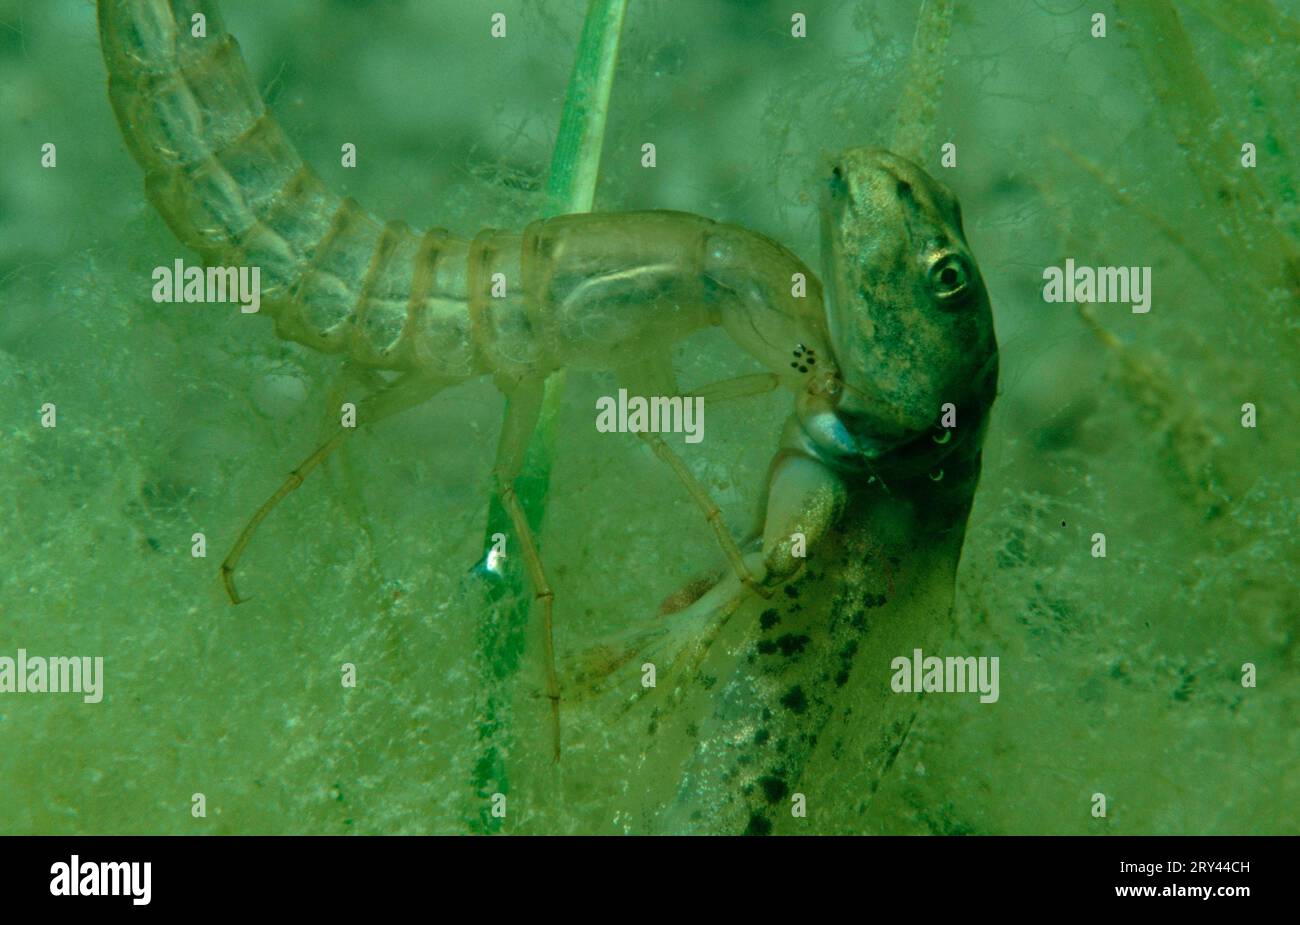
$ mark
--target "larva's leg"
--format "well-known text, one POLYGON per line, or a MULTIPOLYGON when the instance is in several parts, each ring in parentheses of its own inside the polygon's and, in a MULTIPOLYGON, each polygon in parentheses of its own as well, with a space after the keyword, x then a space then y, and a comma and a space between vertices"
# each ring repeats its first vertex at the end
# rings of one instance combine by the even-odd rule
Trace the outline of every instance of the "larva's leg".
POLYGON ((541 605, 543 622, 544 656, 547 674, 547 697, 550 702, 554 761, 559 762, 561 745, 559 703, 560 699, 553 644, 553 595, 526 516, 515 492, 514 483, 523 467, 529 442, 540 414, 544 380, 527 380, 511 390, 508 397, 507 412, 499 445, 498 460, 493 472, 496 490, 506 513, 510 517, 534 591, 535 598, 541 605))
MULTIPOLYGON (((574 676, 598 692, 607 678, 633 660, 653 662, 660 670, 683 678, 696 671, 729 618, 746 599, 752 589, 739 576, 728 570, 714 586, 686 607, 648 625, 611 638, 575 658, 573 668, 574 676)), ((795 534, 802 534, 807 551, 814 549, 834 524, 842 508, 847 493, 837 473, 806 455, 788 452, 780 455, 772 468, 761 548, 744 555, 746 569, 771 588, 794 576, 804 561, 795 552, 795 534)), ((683 688, 673 683, 674 699, 683 688)))
MULTIPOLYGON (((835 471, 818 461, 801 453, 786 452, 777 457, 771 474, 763 528, 762 549, 744 556, 747 570, 756 575, 758 583, 769 590, 787 581, 802 567, 806 555, 816 547, 841 513, 847 494, 843 482, 835 471), (795 555, 796 546, 800 546, 802 555, 795 555)), ((728 574, 705 594, 673 618, 705 617, 715 613, 731 613, 749 591, 748 584, 728 574)))
POLYGON ((733 378, 710 383, 692 390, 689 394, 690 398, 701 397, 707 402, 723 401, 760 395, 773 391, 780 386, 780 378, 772 373, 760 373, 733 378))
POLYGON ((657 434, 640 432, 637 436, 647 443, 655 454, 673 470, 704 515, 737 577, 749 589, 764 597, 770 597, 771 591, 762 585, 749 568, 744 557, 722 518, 721 512, 704 486, 699 482, 682 461, 657 434))
MULTIPOLYGON (((658 434, 638 433, 638 437, 648 444, 651 449, 676 475, 704 515, 729 563, 741 582, 755 592, 763 596, 770 596, 770 591, 762 587, 746 565, 740 550, 722 518, 721 512, 706 489, 677 455, 658 434)), ((680 395, 667 353, 659 353, 621 371, 619 378, 626 383, 629 392, 646 397, 680 395)), ((740 380, 727 380, 715 385, 724 386, 740 382, 740 380)))
MULTIPOLYGON (((297 466, 277 490, 254 514, 240 534, 235 544, 221 565, 222 581, 233 605, 248 600, 239 596, 234 581, 234 570, 260 524, 282 500, 301 485, 308 474, 342 443, 350 430, 342 428, 297 466)), ((445 380, 435 379, 408 374, 386 386, 379 392, 361 401, 357 410, 357 420, 359 425, 370 425, 422 403, 448 384, 445 380)))

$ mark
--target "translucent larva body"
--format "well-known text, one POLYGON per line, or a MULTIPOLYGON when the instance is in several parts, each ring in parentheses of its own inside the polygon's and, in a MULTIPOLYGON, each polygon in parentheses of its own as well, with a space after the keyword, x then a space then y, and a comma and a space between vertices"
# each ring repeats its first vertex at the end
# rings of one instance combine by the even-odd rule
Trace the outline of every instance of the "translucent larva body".
POLYGON ((786 248, 755 232, 684 213, 660 212, 574 215, 534 222, 517 234, 485 230, 468 243, 436 228, 418 235, 402 222, 380 223, 353 201, 335 196, 300 157, 262 102, 233 37, 224 31, 212 4, 195 0, 100 0, 100 28, 114 110, 134 157, 145 170, 147 195, 178 237, 212 264, 261 267, 262 303, 275 320, 278 336, 376 368, 429 375, 451 383, 491 373, 500 383, 536 378, 561 367, 617 368, 640 360, 647 344, 668 346, 699 328, 717 323, 795 389, 807 377, 790 366, 790 352, 801 343, 830 358, 816 276, 786 248), (205 16, 205 36, 193 37, 189 24, 195 12, 205 16), (792 296, 797 277, 803 281, 800 297, 792 296))

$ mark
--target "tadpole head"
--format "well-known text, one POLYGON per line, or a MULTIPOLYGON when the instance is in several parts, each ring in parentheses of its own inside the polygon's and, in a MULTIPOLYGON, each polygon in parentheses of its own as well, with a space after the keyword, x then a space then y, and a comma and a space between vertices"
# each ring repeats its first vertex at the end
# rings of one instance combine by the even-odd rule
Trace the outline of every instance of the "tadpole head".
POLYGON ((982 277, 964 236, 959 204, 951 191, 912 162, 881 148, 854 148, 840 154, 828 164, 822 203, 822 262, 830 338, 846 386, 836 412, 851 431, 869 437, 875 445, 902 445, 934 431, 947 402, 957 407, 959 419, 975 423, 991 401, 996 382, 996 343, 988 295, 982 277))

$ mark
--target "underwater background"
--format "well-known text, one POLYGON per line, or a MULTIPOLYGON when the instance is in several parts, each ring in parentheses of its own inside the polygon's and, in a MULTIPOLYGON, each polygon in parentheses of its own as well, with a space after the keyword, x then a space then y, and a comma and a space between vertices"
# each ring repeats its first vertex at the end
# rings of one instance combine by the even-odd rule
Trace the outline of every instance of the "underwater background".
MULTIPOLYGON (((1300 217, 1298 213, 1295 2, 956 3, 941 83, 907 77, 919 3, 632 0, 613 90, 596 210, 681 209, 762 231, 817 265, 817 184, 826 154, 887 139, 902 106, 932 110, 934 138, 957 144, 957 167, 924 166, 955 189, 993 304, 1003 367, 959 574, 949 652, 1001 657, 1001 699, 928 696, 860 831, 875 833, 1288 833, 1300 828, 1300 539, 1297 535, 1300 217), (1044 303, 1042 270, 1065 262, 1153 267, 1152 310, 1044 303), (807 14, 808 38, 790 37, 792 11, 807 14), (657 168, 641 168, 643 142, 657 144, 657 168), (1242 144, 1255 144, 1259 166, 1241 167, 1242 144), (1107 557, 1090 555, 1095 532, 1106 533, 1107 557), (1093 793, 1107 794, 1106 818, 1092 816, 1093 793), (1257 406, 1258 427, 1241 426, 1245 402, 1257 406), (1258 686, 1242 687, 1243 664, 1256 665, 1258 686), (1106 15, 1107 37, 1091 36, 1096 12, 1106 15)), ((503 398, 487 380, 463 384, 351 441, 266 521, 240 567, 244 606, 227 604, 216 567, 250 514, 330 429, 338 360, 283 341, 229 307, 153 303, 152 268, 192 260, 148 203, 111 113, 91 2, 0 0, 0 654, 103 655, 105 699, 0 694, 0 833, 611 833, 640 831, 642 788, 656 777, 631 725, 603 715, 600 701, 565 706, 566 757, 552 768, 537 621, 508 653, 493 648, 468 570, 480 558, 503 398), (510 793, 506 820, 485 810, 496 790, 510 793), (485 730, 485 687, 506 695, 485 730), (339 686, 343 662, 359 667, 356 689, 339 686), (42 403, 57 404, 58 427, 40 427, 42 403), (207 534, 209 557, 190 557, 194 532, 207 534), (57 168, 40 167, 44 143, 57 143, 57 168), (202 792, 208 815, 191 816, 191 795, 202 792)), ((537 216, 585 4, 534 0, 367 2, 223 2, 225 20, 285 132, 336 191, 356 198, 374 215, 471 236, 483 227, 520 228, 537 216), (357 169, 339 166, 341 142, 358 144, 357 169), (488 34, 495 11, 508 15, 506 40, 488 34)), ((616 393, 612 374, 568 374, 541 545, 556 595, 556 643, 566 651, 652 618, 662 599, 720 558, 706 525, 670 471, 629 436, 610 438, 591 426, 596 397, 616 393)), ((739 535, 753 512, 791 397, 782 393, 709 407, 706 440, 682 451, 739 535)), ((690 386, 760 368, 718 330, 677 346, 678 378, 690 386)))

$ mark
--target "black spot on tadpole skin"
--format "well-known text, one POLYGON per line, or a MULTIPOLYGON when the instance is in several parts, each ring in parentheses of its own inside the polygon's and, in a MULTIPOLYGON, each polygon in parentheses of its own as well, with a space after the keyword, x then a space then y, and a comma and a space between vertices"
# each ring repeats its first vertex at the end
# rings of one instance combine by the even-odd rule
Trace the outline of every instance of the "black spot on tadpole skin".
POLYGON ((796 713, 801 714, 807 711, 808 703, 807 698, 800 685, 795 685, 781 697, 780 703, 785 707, 796 713))
POLYGON ((760 628, 765 631, 770 629, 780 622, 780 616, 776 609, 770 607, 760 615, 760 628))
POLYGON ((748 826, 744 834, 752 836, 761 836, 770 835, 772 830, 772 823, 758 813, 751 815, 748 826))
POLYGON ((778 777, 772 776, 766 776, 759 779, 758 783, 762 787, 766 800, 770 803, 774 803, 785 797, 788 793, 789 789, 785 781, 778 777))

